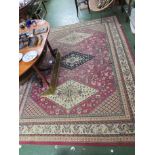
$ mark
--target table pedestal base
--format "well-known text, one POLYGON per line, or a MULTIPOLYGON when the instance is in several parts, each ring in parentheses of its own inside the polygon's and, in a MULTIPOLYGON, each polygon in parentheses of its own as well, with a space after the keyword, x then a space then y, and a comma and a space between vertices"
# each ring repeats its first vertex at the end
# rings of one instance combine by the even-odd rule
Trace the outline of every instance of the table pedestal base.
MULTIPOLYGON (((45 77, 41 72, 42 71, 46 71, 52 68, 50 67, 44 68, 40 68, 35 65, 33 65, 33 68, 38 75, 41 79, 41 81, 39 80, 40 85, 43 86, 43 82, 47 84, 48 88, 50 85, 48 81, 47 81, 45 77)), ((56 49, 52 49, 52 48, 48 40, 46 42, 45 49, 47 53, 47 46, 49 50, 51 54, 51 56, 55 59, 53 60, 56 61, 56 57, 57 53, 58 50, 56 49)), ((53 62, 55 63, 57 62, 53 62)))
MULTIPOLYGON (((45 77, 36 66, 37 65, 34 65, 32 66, 35 71, 41 79, 43 83, 44 82, 45 82, 49 88, 49 83, 46 79, 45 77)), ((41 84, 42 86, 42 83, 41 84)))

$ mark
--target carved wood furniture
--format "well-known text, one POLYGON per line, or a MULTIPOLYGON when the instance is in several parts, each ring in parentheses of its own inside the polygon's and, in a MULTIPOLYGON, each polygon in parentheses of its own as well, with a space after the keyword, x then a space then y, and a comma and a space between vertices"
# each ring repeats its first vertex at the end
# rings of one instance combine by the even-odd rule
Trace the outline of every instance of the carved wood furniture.
POLYGON ((49 86, 49 83, 48 82, 42 73, 41 73, 36 64, 38 62, 42 55, 44 51, 45 46, 47 46, 48 47, 50 51, 52 56, 55 58, 55 54, 47 39, 49 31, 50 31, 50 27, 48 22, 44 20, 36 20, 37 24, 37 26, 32 26, 31 24, 31 27, 29 29, 25 28, 24 30, 20 29, 19 32, 20 33, 30 32, 34 30, 32 29, 38 29, 42 27, 48 27, 48 28, 47 32, 41 34, 43 37, 41 44, 38 45, 34 47, 26 47, 22 49, 21 48, 19 52, 24 54, 28 52, 29 51, 34 50, 38 52, 38 56, 33 60, 29 62, 23 62, 22 59, 19 63, 19 77, 20 77, 25 73, 32 68, 33 68, 38 75, 42 80, 44 82, 49 86))
POLYGON ((27 16, 37 19, 40 19, 45 17, 47 13, 47 11, 46 7, 44 3, 44 0, 19 0, 19 21, 24 20, 28 19, 27 18, 27 16))
POLYGON ((89 13, 90 13, 89 2, 89 0, 75 0, 76 9, 78 18, 79 16, 79 7, 82 3, 83 4, 87 5, 89 13))
POLYGON ((104 0, 104 5, 100 8, 99 9, 98 4, 99 0, 89 0, 89 6, 91 11, 95 12, 99 12, 101 16, 101 24, 102 22, 102 12, 113 4, 115 4, 115 0, 104 0))
POLYGON ((126 21, 129 21, 129 17, 131 13, 131 5, 133 1, 134 0, 120 0, 121 2, 121 7, 122 13, 125 12, 126 14, 126 21), (126 8, 125 6, 126 4, 126 8))

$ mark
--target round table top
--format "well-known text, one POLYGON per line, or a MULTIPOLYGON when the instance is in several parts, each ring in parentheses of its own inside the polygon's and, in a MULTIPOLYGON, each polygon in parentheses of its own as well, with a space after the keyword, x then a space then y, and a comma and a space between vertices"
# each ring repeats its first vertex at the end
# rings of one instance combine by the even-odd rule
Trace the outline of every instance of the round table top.
POLYGON ((97 6, 98 0, 89 0, 89 7, 91 11, 98 12, 102 11, 110 6, 114 1, 115 0, 111 0, 111 2, 108 2, 110 3, 106 5, 102 8, 98 8, 97 6))
POLYGON ((41 45, 38 45, 34 47, 26 47, 22 49, 19 50, 19 52, 23 54, 23 55, 28 52, 30 51, 34 51, 33 50, 38 52, 38 56, 33 60, 29 62, 23 62, 22 59, 19 63, 19 76, 21 76, 22 75, 34 65, 41 55, 43 51, 45 43, 46 43, 46 40, 48 36, 49 30, 50 32, 50 27, 48 22, 44 20, 36 20, 37 24, 36 26, 31 25, 31 27, 29 29, 25 28, 24 30, 20 29, 19 32, 19 33, 32 32, 34 28, 35 29, 38 29, 44 27, 48 27, 48 31, 45 33, 40 34, 44 37, 43 38, 41 45))

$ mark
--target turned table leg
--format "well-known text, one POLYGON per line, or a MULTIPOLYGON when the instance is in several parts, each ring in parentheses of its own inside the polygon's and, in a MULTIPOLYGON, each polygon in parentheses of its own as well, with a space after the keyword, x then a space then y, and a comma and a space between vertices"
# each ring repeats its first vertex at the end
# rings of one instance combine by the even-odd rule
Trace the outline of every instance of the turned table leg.
POLYGON ((51 54, 55 59, 56 55, 54 48, 53 50, 48 40, 46 41, 47 43, 47 45, 50 51, 51 54))
POLYGON ((48 85, 49 88, 49 83, 44 76, 34 64, 33 67, 33 68, 38 75, 42 80, 44 82, 48 85))

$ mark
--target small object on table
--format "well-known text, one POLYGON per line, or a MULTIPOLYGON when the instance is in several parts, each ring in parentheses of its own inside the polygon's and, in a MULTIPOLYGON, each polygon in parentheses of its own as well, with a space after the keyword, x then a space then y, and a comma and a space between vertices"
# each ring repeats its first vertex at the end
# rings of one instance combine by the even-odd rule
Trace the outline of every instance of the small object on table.
POLYGON ((43 36, 41 34, 40 37, 40 43, 39 44, 41 45, 43 40, 43 36))
POLYGON ((39 40, 37 36, 32 36, 34 37, 29 37, 28 44, 29 47, 32 47, 37 46, 39 40))
POLYGON ((31 20, 31 22, 33 26, 37 26, 37 22, 35 20, 31 20))
POLYGON ((34 33, 35 35, 43 33, 46 33, 48 31, 48 27, 41 27, 43 28, 35 29, 34 33))
POLYGON ((25 27, 25 22, 23 22, 19 24, 19 26, 21 29, 25 29, 26 25, 25 27))
POLYGON ((22 33, 20 34, 19 35, 19 49, 21 49, 27 46, 28 44, 29 37, 28 39, 29 36, 25 33, 22 33))
POLYGON ((35 35, 35 29, 33 29, 33 35, 35 35))
POLYGON ((21 42, 19 42, 19 49, 22 49, 27 46, 25 43, 21 42))
POLYGON ((25 62, 29 62, 33 60, 37 57, 38 53, 37 51, 30 51, 28 52, 23 56, 22 60, 25 62))
POLYGON ((27 33, 23 33, 19 34, 19 39, 23 39, 28 37, 27 33))
POLYGON ((32 24, 31 19, 27 19, 26 22, 26 27, 29 28, 30 28, 31 24, 32 24))
POLYGON ((22 59, 23 55, 22 53, 19 53, 19 61, 22 59))

